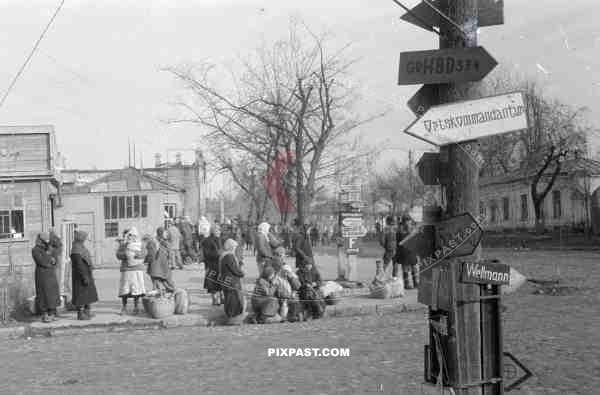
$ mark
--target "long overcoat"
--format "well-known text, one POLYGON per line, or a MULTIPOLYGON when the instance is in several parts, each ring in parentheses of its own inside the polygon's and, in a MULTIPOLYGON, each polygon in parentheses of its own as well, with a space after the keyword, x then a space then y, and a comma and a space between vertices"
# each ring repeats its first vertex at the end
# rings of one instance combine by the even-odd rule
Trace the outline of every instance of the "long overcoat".
POLYGON ((56 272, 56 262, 54 258, 48 254, 47 249, 38 243, 32 250, 32 256, 35 263, 35 278, 36 300, 37 307, 43 312, 55 309, 60 305, 60 300, 59 287, 56 272))
POLYGON ((73 253, 70 255, 72 267, 72 303, 76 306, 83 306, 99 301, 92 270, 92 262, 85 257, 78 253, 73 253))

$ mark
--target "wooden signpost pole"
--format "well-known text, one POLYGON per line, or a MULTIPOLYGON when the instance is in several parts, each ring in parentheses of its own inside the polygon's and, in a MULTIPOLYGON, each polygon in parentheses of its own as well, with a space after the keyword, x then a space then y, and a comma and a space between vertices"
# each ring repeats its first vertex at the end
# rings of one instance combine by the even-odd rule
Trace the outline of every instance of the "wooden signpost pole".
MULTIPOLYGON (((460 283, 460 262, 478 260, 481 252, 479 246, 473 255, 459 258, 452 258, 449 263, 450 291, 453 307, 449 317, 450 330, 449 355, 454 361, 448 361, 450 365, 450 381, 455 384, 455 394, 460 395, 483 395, 482 386, 474 384, 482 381, 482 369, 480 309, 480 303, 457 304, 456 301, 471 300, 480 298, 480 285, 460 283)), ((470 153, 458 144, 450 144, 440 148, 440 167, 448 170, 441 182, 446 205, 443 217, 448 218, 467 212, 476 217, 479 213, 479 166, 470 153)), ((442 18, 440 22, 440 49, 477 47, 477 36, 478 0, 441 0, 440 9, 448 18, 442 18), (458 30, 457 25, 463 28, 458 30)), ((469 83, 439 85, 440 104, 469 99, 463 95, 469 87, 469 83)), ((476 142, 470 142, 471 148, 476 146, 476 142)))

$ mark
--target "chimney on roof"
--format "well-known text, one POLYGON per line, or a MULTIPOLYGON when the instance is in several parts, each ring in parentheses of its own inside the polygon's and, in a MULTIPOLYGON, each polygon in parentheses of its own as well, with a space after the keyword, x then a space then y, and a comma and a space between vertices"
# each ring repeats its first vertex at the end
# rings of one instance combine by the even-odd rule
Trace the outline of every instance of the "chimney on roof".
POLYGON ((176 155, 176 164, 177 166, 181 166, 182 164, 182 156, 181 152, 177 152, 176 155))
POLYGON ((161 154, 159 153, 155 153, 154 158, 155 162, 154 165, 156 167, 160 167, 162 163, 161 160, 161 154))

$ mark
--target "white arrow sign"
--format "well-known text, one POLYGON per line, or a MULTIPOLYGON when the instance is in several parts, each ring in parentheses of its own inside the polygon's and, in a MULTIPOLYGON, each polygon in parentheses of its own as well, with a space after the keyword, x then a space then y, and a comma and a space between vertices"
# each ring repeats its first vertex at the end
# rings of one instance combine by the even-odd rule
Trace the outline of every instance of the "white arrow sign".
POLYGON ((431 107, 424 115, 413 122, 404 132, 430 143, 438 146, 472 140, 483 137, 510 132, 527 128, 527 119, 522 92, 493 96, 475 100, 457 102, 431 107))

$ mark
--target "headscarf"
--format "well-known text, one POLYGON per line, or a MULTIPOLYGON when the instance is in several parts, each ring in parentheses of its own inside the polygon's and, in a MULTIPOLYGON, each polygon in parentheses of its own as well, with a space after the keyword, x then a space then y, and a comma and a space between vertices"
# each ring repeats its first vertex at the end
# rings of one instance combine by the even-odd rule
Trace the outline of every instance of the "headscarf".
POLYGON ((131 227, 128 231, 126 235, 127 236, 131 235, 132 236, 134 237, 136 241, 139 241, 139 233, 136 227, 131 227))
POLYGON ((263 270, 261 274, 261 277, 267 280, 268 280, 270 276, 274 274, 274 272, 275 272, 273 267, 269 265, 266 265, 263 270))
POLYGON ((230 254, 235 254, 235 251, 238 246, 238 244, 235 240, 231 239, 227 239, 224 244, 223 249, 224 249, 223 254, 223 256, 230 254))
POLYGON ((210 223, 203 217, 202 217, 198 225, 198 233, 203 236, 205 237, 209 237, 210 235, 210 223))
POLYGON ((270 225, 270 224, 266 222, 262 222, 258 227, 258 232, 266 235, 269 233, 270 225))
POLYGON ((42 232, 38 234, 36 241, 36 245, 43 247, 45 249, 47 249, 49 244, 50 236, 48 232, 42 232))
POLYGON ((84 243, 88 236, 87 232, 78 230, 74 232, 74 238, 71 251, 71 255, 74 254, 79 254, 84 260, 90 264, 92 263, 91 259, 91 255, 84 243))

